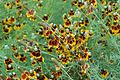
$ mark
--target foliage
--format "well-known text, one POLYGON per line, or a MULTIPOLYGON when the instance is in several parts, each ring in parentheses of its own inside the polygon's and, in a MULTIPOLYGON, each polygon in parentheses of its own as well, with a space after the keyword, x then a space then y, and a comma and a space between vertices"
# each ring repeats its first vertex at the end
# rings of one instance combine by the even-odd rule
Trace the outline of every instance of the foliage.
POLYGON ((0 80, 119 80, 120 78, 120 49, 120 7, 119 9, 120 4, 120 0, 0 0, 0 58, 0 80))

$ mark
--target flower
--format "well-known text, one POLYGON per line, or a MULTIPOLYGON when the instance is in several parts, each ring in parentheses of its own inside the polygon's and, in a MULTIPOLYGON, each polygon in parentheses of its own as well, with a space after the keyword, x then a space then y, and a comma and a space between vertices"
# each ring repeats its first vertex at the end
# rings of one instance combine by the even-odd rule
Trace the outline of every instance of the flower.
POLYGON ((7 34, 11 32, 12 28, 12 26, 10 25, 4 25, 2 28, 4 33, 6 33, 7 34))
POLYGON ((33 70, 37 73, 42 73, 42 70, 40 66, 38 67, 37 67, 33 70))
POLYGON ((85 18, 84 21, 84 25, 87 26, 88 26, 89 22, 88 18, 85 18))
POLYGON ((97 8, 97 1, 96 0, 92 0, 90 1, 91 5, 93 5, 94 8, 97 8))
POLYGON ((53 30, 53 34, 55 34, 57 29, 58 29, 58 25, 56 24, 51 23, 51 27, 50 25, 52 32, 53 30))
POLYGON ((36 72, 34 70, 30 70, 29 75, 30 80, 31 79, 35 79, 36 77, 36 72))
POLYGON ((110 5, 105 8, 106 16, 110 16, 113 10, 112 9, 110 5))
POLYGON ((40 62, 44 62, 44 58, 41 56, 39 57, 37 57, 37 61, 40 62))
POLYGON ((31 22, 32 21, 35 21, 36 19, 35 15, 34 17, 30 17, 31 22))
POLYGON ((17 45, 12 44, 12 46, 11 47, 14 52, 17 52, 18 47, 17 46, 17 45))
POLYGON ((27 74, 23 73, 22 74, 22 75, 21 79, 24 80, 27 78, 27 74))
POLYGON ((70 27, 72 24, 72 22, 68 19, 64 22, 64 27, 67 28, 65 27, 70 27))
POLYGON ((89 64, 85 64, 80 66, 81 68, 81 72, 80 72, 82 76, 86 74, 88 68, 90 67, 89 64))
POLYGON ((12 80, 12 78, 11 77, 7 77, 6 80, 12 80))
POLYGON ((50 47, 46 50, 50 53, 52 53, 53 49, 54 48, 50 47))
POLYGON ((85 7, 83 2, 78 2, 77 5, 78 9, 80 9, 80 10, 84 8, 85 7))
POLYGON ((43 74, 37 76, 37 80, 48 80, 48 78, 43 74))
POLYGON ((43 14, 45 15, 41 18, 46 22, 48 22, 49 16, 46 14, 43 14))
POLYGON ((19 60, 22 62, 26 62, 27 58, 24 54, 20 54, 20 56, 19 60))
POLYGON ((62 61, 62 64, 68 64, 71 60, 70 56, 72 56, 68 53, 70 52, 64 51, 64 53, 60 54, 58 58, 60 58, 58 59, 62 61))
POLYGON ((15 59, 16 58, 20 58, 20 54, 21 53, 17 52, 15 53, 14 54, 15 59))
POLYGON ((17 18, 15 18, 11 16, 11 17, 8 18, 8 24, 12 24, 15 23, 16 19, 17 18))
POLYGON ((7 2, 7 4, 6 2, 4 6, 6 7, 4 8, 11 9, 12 9, 13 5, 11 2, 7 2))
POLYGON ((39 8, 42 8, 43 4, 41 2, 37 4, 38 9, 39 8))
POLYGON ((33 67, 36 63, 36 60, 34 60, 31 62, 31 63, 33 67))
POLYGON ((69 18, 70 17, 72 17, 76 14, 75 13, 72 8, 68 13, 69 18))
POLYGON ((37 32, 40 36, 44 37, 44 32, 45 32, 43 28, 40 28, 37 32))
POLYGON ((15 0, 15 4, 17 5, 20 5, 21 3, 21 1, 19 0, 15 0))
POLYGON ((14 63, 13 62, 12 58, 8 58, 4 60, 4 63, 7 65, 12 64, 10 63, 14 63))
POLYGON ((71 3, 72 6, 76 6, 78 2, 78 0, 73 0, 71 3))
POLYGON ((33 58, 40 57, 41 56, 40 51, 41 50, 36 50, 38 51, 32 51, 30 52, 30 56, 33 58))
POLYGON ((118 22, 120 20, 119 15, 118 13, 115 13, 113 14, 114 22, 118 22))
POLYGON ((27 79, 29 76, 29 72, 25 71, 23 72, 22 72, 21 76, 21 80, 27 80, 27 79))
POLYGON ((61 36, 65 36, 65 32, 64 28, 60 28, 62 29, 59 29, 59 33, 63 35, 61 36))
POLYGON ((100 2, 103 7, 106 3, 106 0, 101 0, 101 2, 100 2))
POLYGON ((47 30, 45 35, 47 38, 51 35, 53 34, 52 30, 47 30))
POLYGON ((68 44, 72 46, 74 46, 76 44, 76 40, 74 36, 74 34, 70 34, 67 38, 66 36, 66 44, 68 44))
POLYGON ((9 71, 14 69, 13 65, 12 64, 8 64, 7 66, 6 64, 6 70, 9 71))
POLYGON ((63 20, 64 22, 68 20, 68 18, 66 14, 63 15, 63 20))
POLYGON ((79 22, 77 21, 75 22, 74 23, 74 29, 77 30, 79 26, 79 22))
POLYGON ((14 25, 14 30, 21 30, 25 25, 25 23, 20 24, 20 23, 14 25))
POLYGON ((52 46, 56 48, 58 48, 58 45, 59 43, 57 39, 52 40, 51 38, 50 41, 48 43, 48 47, 52 47, 52 46))
POLYGON ((110 28, 110 32, 115 35, 118 34, 120 29, 119 30, 119 25, 114 25, 110 28))
POLYGON ((32 9, 31 9, 27 11, 26 16, 29 18, 34 17, 36 12, 32 9))
POLYGON ((55 71, 57 72, 52 72, 52 76, 53 74, 56 80, 57 79, 62 75, 62 72, 60 71, 55 71))
POLYGON ((80 27, 83 27, 84 25, 84 21, 80 21, 79 23, 80 27))
POLYGON ((102 78, 106 78, 109 74, 108 70, 102 69, 100 71, 100 76, 101 74, 102 78))
POLYGON ((64 4, 66 1, 67 0, 63 0, 64 4))

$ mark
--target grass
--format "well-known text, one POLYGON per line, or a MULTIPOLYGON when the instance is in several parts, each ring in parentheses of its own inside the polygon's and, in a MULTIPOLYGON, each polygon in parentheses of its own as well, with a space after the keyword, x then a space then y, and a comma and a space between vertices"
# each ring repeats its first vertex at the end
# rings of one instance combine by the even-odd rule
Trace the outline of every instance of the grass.
MULTIPOLYGON (((112 1, 113 2, 109 5, 112 6, 112 11, 110 15, 108 16, 104 14, 106 16, 102 19, 101 13, 104 8, 107 7, 110 2, 110 0, 107 0, 105 5, 102 5, 100 0, 95 0, 97 3, 97 8, 93 7, 95 9, 89 15, 88 11, 91 7, 89 3, 86 8, 80 9, 76 6, 72 6, 71 4, 73 0, 66 0, 66 3, 62 0, 41 0, 37 1, 33 0, 20 0, 21 3, 16 4, 14 0, 0 0, 0 34, 0 79, 3 80, 8 80, 7 78, 15 79, 19 80, 20 78, 24 80, 27 80, 22 78, 24 71, 28 71, 28 75, 27 75, 30 80, 49 80, 47 79, 56 80, 119 80, 120 78, 120 71, 119 73, 120 67, 120 33, 115 32, 113 35, 110 31, 113 24, 114 25, 115 20, 114 19, 114 13, 118 12, 118 20, 116 23, 118 26, 117 30, 112 29, 113 32, 118 30, 119 32, 120 30, 120 18, 119 5, 120 1, 118 0, 111 0, 112 1), (83 39, 83 45, 79 44, 80 48, 77 48, 77 44, 75 45, 70 43, 66 43, 67 41, 67 36, 68 38, 71 34, 71 33, 67 34, 68 29, 72 31, 72 32, 76 41, 79 38, 77 37, 82 35, 82 30, 86 30, 86 35, 88 35, 91 30, 93 35, 88 37, 88 41, 86 36, 85 39, 85 43, 83 39), (58 48, 53 44, 51 48, 53 48, 51 53, 48 49, 50 49, 49 41, 53 38, 54 40, 56 35, 58 38, 58 46, 65 44, 64 47, 64 52, 60 53, 60 51, 56 52, 58 48), (65 24, 63 28, 59 27, 65 23, 63 19, 63 15, 68 14, 72 8, 75 13, 74 17, 69 17, 68 20, 70 20, 72 24, 69 26, 65 27, 65 24), (48 39, 46 36, 47 30, 44 30, 46 26, 46 25, 50 26, 50 30, 52 30, 51 23, 58 25, 55 35, 53 32, 49 37, 48 39), (5 64, 4 61, 6 57, 12 59, 13 63, 9 65, 13 65, 14 69, 12 70, 7 71, 6 67, 9 64, 5 64), (82 47, 87 48, 88 48, 88 51, 83 53, 89 56, 89 51, 91 54, 90 58, 85 58, 88 60, 84 60, 84 58, 80 58, 80 57, 76 55, 78 54, 82 55, 82 47), (85 20, 87 18, 89 22, 86 27, 84 22, 83 26, 81 27, 79 23, 78 29, 74 29, 74 24, 77 20, 80 23, 80 22, 85 20), (27 60, 24 61, 26 62, 21 62, 20 59, 22 56, 20 58, 16 58, 15 59, 14 54, 18 52, 19 52, 25 56, 27 60), (40 55, 41 56, 37 57, 33 55, 31 56, 32 51, 36 51, 34 50, 36 46, 38 46, 40 50, 40 55), (17 20, 12 23, 8 23, 4 21, 5 18, 9 19, 12 15, 17 20), (9 25, 13 28, 12 29, 11 31, 7 33, 3 31, 5 26, 9 25), (25 26, 20 28, 21 29, 15 31, 14 26, 18 24, 23 25, 21 24, 25 23, 25 26), (42 71, 37 73, 36 71, 33 77, 31 74, 31 70, 35 71, 34 70, 39 67, 40 67, 42 71), (58 31, 62 29, 66 30, 64 35, 66 39, 64 40, 59 37, 63 34, 58 31), (61 61, 65 58, 60 59, 59 56, 64 56, 71 56, 66 60, 69 62, 62 63, 65 61, 61 61), (9 9, 5 8, 6 3, 10 3, 13 7, 9 9), (17 45, 17 51, 12 50, 12 44, 17 45), (29 15, 33 17, 28 17, 29 12, 27 16, 26 13, 31 10, 35 11, 31 14, 29 15), (22 10, 22 17, 15 13, 19 10, 19 11, 22 10), (44 35, 39 35, 38 33, 42 27, 44 35), (44 15, 48 15, 48 19, 47 21, 43 20, 43 16, 46 16, 44 15), (65 46, 71 47, 68 45, 73 45, 74 50, 70 49, 69 49, 65 46), (26 47, 30 50, 25 52, 22 48, 26 47), (29 42, 33 42, 34 46, 29 46, 29 42), (31 65, 32 61, 35 61, 36 62, 34 66, 31 65), (38 8, 37 4, 42 4, 42 7, 38 8), (17 7, 21 4, 23 8, 19 9, 17 7), (110 20, 110 26, 108 26, 107 20, 110 20), (104 71, 105 74, 100 73, 102 69, 106 71, 104 71), (40 26, 39 23, 45 23, 45 27, 44 25, 40 26), (43 76, 44 75, 44 78, 42 78, 36 79, 40 76, 43 76), (111 5, 115 3, 117 6, 114 7, 111 5), (14 71, 17 77, 14 77, 13 75, 14 71), (79 18, 77 15, 77 10, 79 13, 79 18), (37 59, 39 58, 42 57, 39 62, 37 59), (31 18, 35 18, 34 17, 36 18, 35 20, 31 20, 31 18), (73 57, 79 58, 79 60, 77 60, 73 57), (61 75, 57 73, 62 72, 61 75), (115 8, 119 8, 116 11, 115 8), (48 46, 45 49, 44 46, 48 46), (51 58, 55 58, 52 61, 51 58), (87 66, 85 65, 89 66, 91 67, 85 67, 87 66), (56 68, 61 68, 57 70, 56 68), (25 36, 26 35, 25 39, 23 36, 25 36), (15 38, 18 37, 18 39, 15 38)), ((107 11, 105 10, 104 9, 104 13, 107 11)))

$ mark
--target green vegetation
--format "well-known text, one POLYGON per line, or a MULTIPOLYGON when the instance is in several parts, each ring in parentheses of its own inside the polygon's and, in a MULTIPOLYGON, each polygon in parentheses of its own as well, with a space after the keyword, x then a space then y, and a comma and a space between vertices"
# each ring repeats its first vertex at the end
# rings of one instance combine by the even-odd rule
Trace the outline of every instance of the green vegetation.
POLYGON ((0 58, 0 80, 119 80, 120 78, 120 38, 120 0, 0 0, 0 58))

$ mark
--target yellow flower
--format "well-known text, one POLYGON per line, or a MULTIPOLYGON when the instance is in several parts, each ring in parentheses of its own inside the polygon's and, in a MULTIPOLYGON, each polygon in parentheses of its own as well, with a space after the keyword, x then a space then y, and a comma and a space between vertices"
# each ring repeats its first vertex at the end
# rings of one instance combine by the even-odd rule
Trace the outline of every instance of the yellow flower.
POLYGON ((8 18, 4 18, 4 21, 2 21, 6 24, 8 24, 8 18))
POLYGON ((4 60, 4 64, 7 65, 13 63, 13 62, 12 58, 8 58, 4 60))
POLYGON ((15 22, 17 20, 13 17, 9 17, 11 18, 8 18, 8 24, 11 24, 15 22))
POLYGON ((68 60, 66 59, 62 59, 62 64, 67 64, 68 62, 68 60))
POLYGON ((106 3, 106 0, 101 0, 101 4, 103 7, 106 3))
POLYGON ((46 14, 43 14, 45 15, 41 18, 46 22, 48 22, 49 18, 50 17, 46 14))
POLYGON ((16 21, 16 19, 15 18, 11 16, 12 17, 6 18, 5 17, 3 23, 9 25, 10 25, 16 21))
POLYGON ((118 22, 120 20, 119 16, 120 16, 118 13, 115 13, 113 14, 114 22, 118 22))
POLYGON ((17 52, 15 53, 14 54, 15 59, 16 58, 20 58, 20 54, 21 53, 17 52))
POLYGON ((63 0, 64 4, 66 1, 67 0, 63 0))
POLYGON ((42 75, 42 79, 40 80, 48 80, 48 79, 43 73, 42 75))
POLYGON ((82 39, 83 40, 87 41, 90 36, 89 34, 89 30, 84 30, 82 29, 80 30, 82 35, 81 37, 82 39), (84 39, 84 38, 85 38, 86 39, 84 39))
POLYGON ((36 72, 32 70, 30 70, 29 74, 29 78, 32 79, 36 79, 36 72))
POLYGON ((89 64, 85 64, 80 66, 81 68, 81 75, 85 75, 87 71, 88 68, 90 67, 89 64))
POLYGON ((69 27, 73 24, 72 23, 68 18, 64 23, 64 27, 69 27))
POLYGON ((29 75, 30 74, 26 71, 24 71, 21 75, 21 80, 27 80, 27 79, 29 75))
POLYGON ((77 6, 79 10, 80 8, 80 10, 84 8, 85 6, 83 2, 78 2, 77 6))
POLYGON ((14 30, 21 30, 24 26, 25 24, 24 23, 20 24, 21 23, 14 25, 14 30))
POLYGON ((24 54, 20 54, 20 56, 19 60, 22 62, 26 62, 27 58, 24 54))
POLYGON ((12 26, 10 25, 7 25, 3 26, 3 32, 7 34, 11 32, 12 28, 12 26))
POLYGON ((68 20, 68 18, 66 14, 63 15, 63 20, 64 22, 68 20))
POLYGON ((21 3, 21 1, 19 0, 15 0, 15 4, 17 5, 20 5, 21 3))
POLYGON ((102 78, 106 78, 109 74, 108 70, 103 69, 100 71, 100 76, 101 74, 102 78))
POLYGON ((90 2, 93 6, 95 9, 97 6, 97 1, 95 0, 91 0, 91 2, 90 2))
POLYGON ((56 53, 61 54, 63 51, 64 49, 60 44, 56 50, 56 53))
POLYGON ((62 73, 59 69, 59 71, 52 72, 52 75, 54 75, 55 79, 56 80, 60 79, 59 78, 62 74, 62 73))
POLYGON ((58 25, 53 23, 50 24, 51 29, 53 32, 53 34, 55 34, 58 27, 58 25))
POLYGON ((7 66, 6 64, 6 71, 9 71, 14 69, 13 65, 12 64, 8 64, 7 66))
POLYGON ((35 15, 34 17, 30 17, 31 22, 32 21, 35 21, 36 19, 35 15))
POLYGON ((37 75, 37 76, 36 80, 48 80, 48 79, 44 74, 41 74, 37 75))
POLYGON ((113 34, 117 34, 119 31, 119 25, 114 25, 111 27, 111 31, 113 34))
POLYGON ((29 18, 34 17, 34 16, 36 12, 35 11, 31 9, 32 10, 27 11, 26 16, 29 18))
POLYGON ((17 4, 17 10, 20 11, 16 13, 18 13, 22 12, 22 11, 24 7, 24 5, 23 4, 19 4, 18 6, 17 4))
POLYGON ((78 0, 73 0, 71 3, 72 6, 77 6, 78 0))
POLYGON ((4 8, 11 9, 13 5, 11 5, 13 4, 9 2, 4 5, 6 7, 4 8))
POLYGON ((79 26, 79 22, 77 20, 74 24, 74 29, 77 30, 79 26))
POLYGON ((39 1, 43 2, 41 1, 43 0, 32 0, 38 2, 39 1))
POLYGON ((16 47, 18 46, 13 44, 11 47, 14 52, 17 52, 18 47, 16 47))
POLYGON ((37 58, 37 61, 40 62, 44 62, 44 58, 41 56, 37 58))
POLYGON ((36 60, 34 60, 31 62, 31 63, 33 67, 36 63, 36 60))
POLYGON ((14 25, 14 30, 20 30, 21 29, 21 25, 19 23, 18 25, 14 25))
POLYGON ((70 17, 72 17, 76 14, 75 13, 72 8, 68 13, 69 18, 70 17))
POLYGON ((83 27, 84 25, 84 21, 80 21, 80 24, 79 22, 80 27, 83 27))
POLYGON ((62 62, 62 64, 68 64, 71 59, 70 57, 71 55, 69 54, 71 53, 66 51, 62 54, 61 54, 59 58, 62 62))
POLYGON ((42 8, 43 4, 42 3, 38 3, 37 6, 38 8, 42 8))
POLYGON ((88 61, 89 57, 87 53, 84 53, 83 57, 82 55, 82 60, 87 61, 88 61))
MULTIPOLYGON (((76 40, 74 36, 76 36, 74 34, 70 34, 66 39, 66 44, 71 45, 71 47, 74 46, 76 44, 76 40)), ((72 49, 73 48, 71 48, 71 49, 72 49)))
POLYGON ((22 11, 21 10, 17 10, 16 12, 17 16, 22 16, 22 11))

